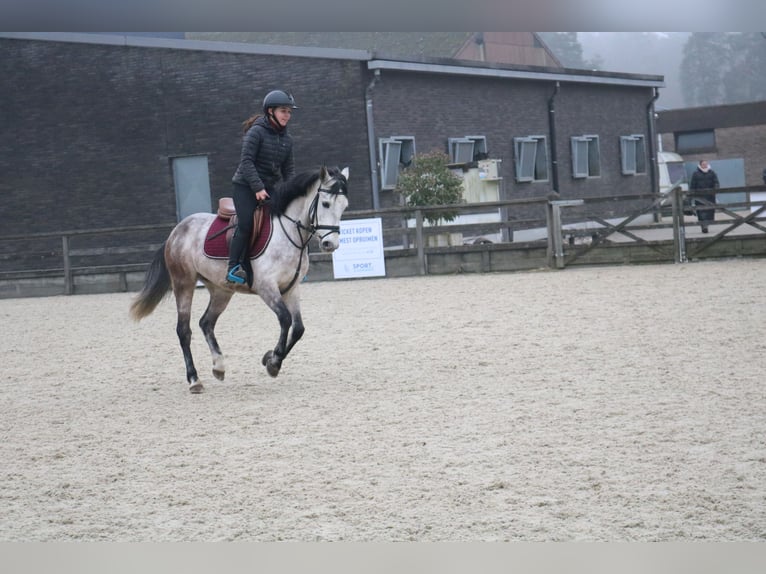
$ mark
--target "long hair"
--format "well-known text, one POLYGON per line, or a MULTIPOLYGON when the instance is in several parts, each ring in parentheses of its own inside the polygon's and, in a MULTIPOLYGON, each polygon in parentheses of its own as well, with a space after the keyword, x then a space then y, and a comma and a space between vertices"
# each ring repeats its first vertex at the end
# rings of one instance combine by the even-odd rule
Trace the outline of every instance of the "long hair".
POLYGON ((243 133, 245 133, 250 129, 257 119, 261 117, 261 114, 255 114, 250 117, 243 122, 242 123, 243 133))

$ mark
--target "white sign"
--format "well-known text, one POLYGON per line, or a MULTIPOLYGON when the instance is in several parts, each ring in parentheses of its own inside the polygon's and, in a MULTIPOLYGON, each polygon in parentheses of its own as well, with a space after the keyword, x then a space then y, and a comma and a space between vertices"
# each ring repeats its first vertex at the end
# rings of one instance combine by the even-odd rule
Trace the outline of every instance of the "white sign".
POLYGON ((333 270, 335 278, 353 278, 385 276, 385 266, 381 218, 375 218, 340 221, 340 246, 333 254, 333 270))

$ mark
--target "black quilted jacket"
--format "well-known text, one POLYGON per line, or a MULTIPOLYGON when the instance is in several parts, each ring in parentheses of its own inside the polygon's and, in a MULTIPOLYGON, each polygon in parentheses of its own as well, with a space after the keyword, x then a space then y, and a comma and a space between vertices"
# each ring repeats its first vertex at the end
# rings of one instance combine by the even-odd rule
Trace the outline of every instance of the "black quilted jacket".
POLYGON ((293 142, 286 129, 278 133, 264 116, 258 118, 248 131, 243 135, 240 163, 232 179, 233 182, 248 185, 255 192, 264 188, 271 193, 275 188, 276 184, 291 177, 294 173, 293 142))
POLYGON ((692 175, 690 183, 690 190, 698 190, 715 189, 719 188, 719 181, 715 172, 711 168, 706 172, 704 172, 698 168, 692 175))

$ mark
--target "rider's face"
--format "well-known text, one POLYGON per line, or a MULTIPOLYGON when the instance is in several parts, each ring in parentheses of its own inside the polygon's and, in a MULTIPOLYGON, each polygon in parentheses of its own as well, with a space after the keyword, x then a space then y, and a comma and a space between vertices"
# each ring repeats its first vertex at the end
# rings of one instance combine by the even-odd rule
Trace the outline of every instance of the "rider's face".
POLYGON ((274 109, 274 116, 276 120, 282 127, 286 126, 291 118, 292 110, 290 107, 285 106, 281 106, 274 109))

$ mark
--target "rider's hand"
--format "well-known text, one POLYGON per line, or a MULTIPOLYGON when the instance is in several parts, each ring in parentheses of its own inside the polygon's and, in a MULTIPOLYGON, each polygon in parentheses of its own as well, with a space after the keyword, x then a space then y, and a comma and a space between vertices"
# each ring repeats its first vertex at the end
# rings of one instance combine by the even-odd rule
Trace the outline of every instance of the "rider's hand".
POLYGON ((268 193, 265 189, 263 189, 257 192, 256 192, 255 196, 258 201, 264 201, 270 197, 268 193))

